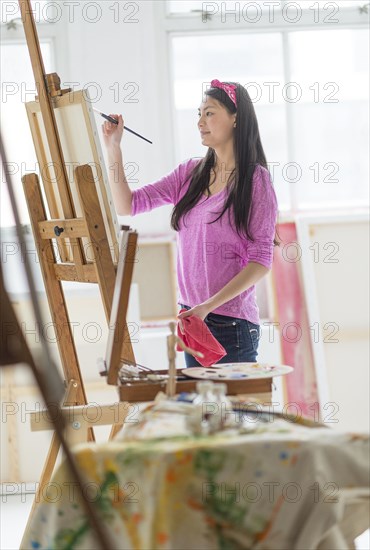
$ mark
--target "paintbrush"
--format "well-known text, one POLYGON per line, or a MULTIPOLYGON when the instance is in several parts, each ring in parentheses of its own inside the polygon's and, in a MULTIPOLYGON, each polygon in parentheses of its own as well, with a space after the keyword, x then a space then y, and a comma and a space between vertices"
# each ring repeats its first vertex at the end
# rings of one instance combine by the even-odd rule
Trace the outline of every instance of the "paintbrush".
MULTIPOLYGON (((118 125, 118 120, 110 116, 105 114, 94 108, 93 109, 93 110, 105 119, 110 122, 114 124, 118 125)), ((124 126, 124 129, 142 139, 146 141, 151 144, 152 144, 152 141, 151 141, 139 134, 134 131, 126 126, 124 126)))

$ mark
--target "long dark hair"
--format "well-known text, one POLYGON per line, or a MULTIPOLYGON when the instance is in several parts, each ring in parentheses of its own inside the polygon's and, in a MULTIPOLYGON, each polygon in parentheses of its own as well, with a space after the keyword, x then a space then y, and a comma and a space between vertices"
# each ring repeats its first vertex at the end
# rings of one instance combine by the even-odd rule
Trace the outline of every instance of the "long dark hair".
MULTIPOLYGON (((236 86, 236 98, 237 108, 224 90, 217 88, 211 88, 206 91, 205 95, 213 98, 221 103, 231 115, 236 113, 236 126, 234 130, 234 143, 235 169, 231 172, 227 184, 229 192, 221 213, 211 223, 215 223, 227 210, 230 218, 230 205, 233 211, 236 229, 239 235, 243 232, 250 240, 255 241, 249 230, 249 223, 252 189, 253 173, 258 163, 268 170, 267 162, 260 138, 258 123, 253 104, 247 91, 243 86, 235 82, 226 82, 236 86)), ((191 178, 191 182, 185 195, 174 207, 171 218, 171 227, 178 232, 180 218, 195 206, 205 191, 209 192, 210 173, 216 162, 215 151, 209 147, 206 155, 195 167, 189 175, 184 184, 191 178)), ((274 245, 279 247, 280 243, 275 235, 274 245)))

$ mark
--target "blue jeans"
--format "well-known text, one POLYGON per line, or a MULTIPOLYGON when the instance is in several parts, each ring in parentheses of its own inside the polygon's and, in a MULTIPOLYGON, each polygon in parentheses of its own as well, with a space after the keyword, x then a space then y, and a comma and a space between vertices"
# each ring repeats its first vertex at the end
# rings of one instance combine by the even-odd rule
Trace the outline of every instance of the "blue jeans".
MULTIPOLYGON (((218 363, 256 362, 260 335, 260 325, 255 324, 247 320, 213 313, 209 313, 204 320, 207 326, 213 335, 225 349, 227 353, 218 363)), ((185 353, 186 368, 190 367, 201 366, 195 358, 186 352, 185 353)), ((180 304, 181 308, 192 309, 188 306, 180 304)))

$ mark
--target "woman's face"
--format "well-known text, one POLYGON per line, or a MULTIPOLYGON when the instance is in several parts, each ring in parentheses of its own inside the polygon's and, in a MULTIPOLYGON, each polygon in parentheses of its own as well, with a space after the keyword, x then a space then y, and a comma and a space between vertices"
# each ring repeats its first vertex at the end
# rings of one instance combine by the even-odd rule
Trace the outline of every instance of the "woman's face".
POLYGON ((203 145, 216 149, 223 146, 231 140, 233 139, 234 124, 236 119, 236 113, 230 114, 224 106, 220 102, 213 98, 206 96, 205 97, 198 111, 199 120, 198 121, 198 127, 200 132, 203 145))

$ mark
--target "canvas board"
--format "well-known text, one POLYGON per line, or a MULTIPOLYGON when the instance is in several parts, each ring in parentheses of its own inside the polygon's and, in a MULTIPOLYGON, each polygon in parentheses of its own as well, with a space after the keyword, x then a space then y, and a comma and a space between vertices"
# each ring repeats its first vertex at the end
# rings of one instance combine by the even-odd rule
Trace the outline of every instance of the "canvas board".
MULTIPOLYGON (((69 185, 77 217, 81 217, 82 213, 77 190, 74 171, 77 166, 89 164, 92 169, 113 261, 117 262, 119 226, 108 179, 91 103, 86 90, 70 92, 53 99, 55 117, 68 177, 69 185)), ((61 219, 65 218, 56 182, 56 174, 58 167, 54 166, 51 157, 39 101, 26 102, 26 108, 39 166, 40 174, 43 181, 47 203, 50 211, 54 208, 61 219)), ((90 246, 88 240, 84 239, 84 247, 88 262, 94 259, 88 256, 90 246)))

